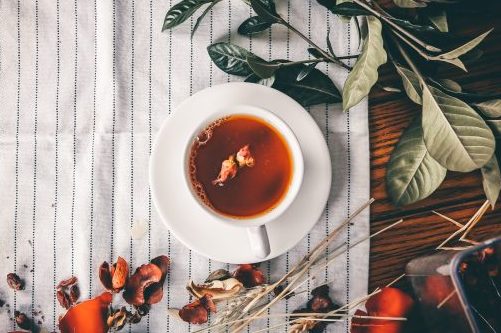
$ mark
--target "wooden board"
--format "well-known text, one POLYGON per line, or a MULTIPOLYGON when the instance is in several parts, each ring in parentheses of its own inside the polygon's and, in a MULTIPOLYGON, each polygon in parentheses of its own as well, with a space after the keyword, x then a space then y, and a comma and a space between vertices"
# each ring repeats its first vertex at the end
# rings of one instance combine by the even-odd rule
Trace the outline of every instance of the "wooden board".
MULTIPOLYGON (((371 232, 375 232, 402 218, 406 220, 403 224, 373 239, 371 245, 369 290, 383 285, 404 272, 405 264, 411 259, 434 251, 435 247, 456 229, 452 224, 433 214, 431 210, 436 210, 461 222, 466 222, 485 200, 479 171, 467 174, 449 172, 445 182, 431 197, 413 205, 401 208, 394 207, 388 197, 385 187, 385 170, 390 155, 402 132, 413 116, 420 112, 420 107, 414 104, 402 93, 388 93, 375 87, 369 102, 370 139, 371 153, 371 192, 376 201, 371 208, 371 232)), ((465 14, 452 16, 449 21, 451 31, 458 31, 464 36, 474 37, 492 27, 496 28, 480 47, 485 53, 479 61, 468 65, 469 73, 465 73, 458 69, 448 68, 439 71, 436 78, 448 78, 456 80, 466 90, 501 93, 501 21, 498 16, 501 11, 501 4, 499 0, 493 10, 481 13, 465 14)), ((478 240, 487 239, 501 234, 501 203, 493 211, 489 211, 473 232, 472 238, 478 240)), ((382 86, 400 86, 400 81, 392 66, 386 65, 380 71, 382 86)))

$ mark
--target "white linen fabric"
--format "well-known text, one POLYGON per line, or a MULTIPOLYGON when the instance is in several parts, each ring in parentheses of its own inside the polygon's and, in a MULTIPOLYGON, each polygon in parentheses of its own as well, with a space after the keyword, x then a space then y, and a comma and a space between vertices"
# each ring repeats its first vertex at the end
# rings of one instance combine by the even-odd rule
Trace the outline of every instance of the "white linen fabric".
MULTIPOLYGON (((205 47, 215 41, 230 41, 251 50, 265 59, 286 58, 300 60, 308 57, 306 42, 279 26, 251 39, 236 35, 236 28, 252 11, 243 1, 223 0, 208 14, 192 41, 189 36, 193 18, 172 31, 161 32, 164 15, 176 1, 124 1, 0 0, 0 299, 8 303, 0 308, 0 331, 14 330, 13 308, 34 316, 47 331, 57 331, 58 316, 64 312, 55 299, 55 285, 72 274, 78 277, 83 299, 99 294, 103 289, 98 279, 97 269, 101 262, 123 256, 135 267, 160 254, 166 254, 173 260, 163 299, 140 324, 124 329, 135 332, 186 332, 197 328, 167 317, 165 309, 185 305, 189 299, 184 286, 188 280, 202 281, 210 271, 226 266, 193 253, 177 241, 162 224, 152 204, 148 183, 148 160, 155 133, 174 108, 192 93, 212 85, 240 79, 228 76, 211 63, 205 47), (26 289, 17 293, 7 287, 4 276, 14 271, 26 281, 26 289), (131 237, 131 226, 140 229, 145 224, 146 235, 131 237)), ((342 112, 340 104, 311 107, 309 111, 325 134, 333 162, 333 181, 331 195, 323 216, 312 231, 290 252, 260 265, 270 281, 283 274, 331 230, 369 198, 369 145, 367 104, 365 100, 349 112, 342 112)), ((337 55, 355 54, 359 45, 355 28, 329 13, 314 0, 277 0, 278 11, 293 25, 324 47, 327 26, 331 26, 331 38, 337 55)), ((367 293, 369 243, 365 242, 343 255, 306 287, 310 289, 329 280, 334 300, 341 304, 367 293)), ((366 210, 339 238, 339 242, 354 242, 369 233, 369 214, 366 210)), ((303 293, 272 308, 270 313, 286 313, 305 303, 309 294, 303 293)), ((346 71, 332 65, 322 67, 340 88, 347 75, 346 71)), ((272 318, 254 323, 249 332, 282 324, 284 318, 272 318)), ((328 331, 343 332, 348 331, 348 323, 329 325, 328 331)), ((287 331, 287 324, 272 331, 287 331)), ((122 304, 123 300, 116 296, 114 304, 122 304)))

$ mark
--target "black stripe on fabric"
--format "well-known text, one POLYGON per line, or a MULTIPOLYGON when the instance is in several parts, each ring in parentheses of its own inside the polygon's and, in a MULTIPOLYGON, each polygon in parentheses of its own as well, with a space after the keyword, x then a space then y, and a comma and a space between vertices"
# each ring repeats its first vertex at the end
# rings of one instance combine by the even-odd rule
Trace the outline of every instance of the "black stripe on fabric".
MULTIPOLYGON (((268 33, 268 60, 271 61, 272 59, 272 27, 270 27, 268 33)), ((269 259, 267 262, 267 281, 270 282, 271 280, 271 262, 269 259)), ((268 307, 267 312, 268 317, 267 320, 267 327, 270 328, 270 317, 271 311, 270 307, 268 307)), ((271 300, 271 294, 268 294, 268 302, 272 301, 271 300)))
MULTIPOLYGON (((135 63, 135 1, 133 0, 131 2, 131 74, 130 105, 130 230, 132 230, 134 222, 134 93, 135 63)), ((134 264, 133 240, 131 234, 129 243, 130 249, 129 256, 130 266, 133 268, 134 264)), ((129 333, 132 329, 132 323, 129 323, 129 333)), ((132 310, 132 306, 130 306, 131 312, 132 310)))
MULTIPOLYGON (((153 2, 154 1, 150 0, 149 5, 149 42, 148 65, 148 154, 151 155, 152 147, 152 59, 153 37, 153 2)), ((152 187, 148 186, 148 261, 152 260, 151 259, 151 238, 152 206, 152 201, 151 188, 152 187)), ((147 320, 146 327, 147 333, 151 332, 150 331, 150 314, 148 312, 146 322, 147 320)))
MULTIPOLYGON (((347 217, 349 218, 351 214, 351 139, 350 114, 350 110, 346 110, 347 134, 347 217)), ((350 303, 350 257, 351 235, 351 223, 348 223, 347 228, 347 237, 346 241, 347 245, 346 258, 346 304, 350 303)), ((351 29, 350 22, 347 26, 347 54, 351 56, 351 29)), ((349 320, 346 320, 346 332, 349 333, 350 329, 349 324, 349 320)))
POLYGON ((77 100, 78 72, 78 8, 77 4, 78 0, 74 0, 74 27, 75 43, 74 45, 75 49, 74 56, 74 69, 73 112, 73 158, 72 181, 72 198, 71 207, 70 230, 71 252, 71 275, 74 276, 74 216, 75 206, 76 184, 76 172, 77 154, 76 147, 77 117, 77 100))
MULTIPOLYGON (((329 104, 325 103, 325 139, 328 147, 330 149, 329 138, 329 104)), ((326 203, 325 212, 325 237, 328 237, 329 233, 329 207, 329 198, 326 203)), ((326 22, 328 31, 330 31, 330 12, 326 9, 326 22)), ((328 281, 329 275, 329 267, 330 266, 326 265, 325 270, 325 283, 329 282, 328 281)), ((326 75, 329 76, 329 63, 326 63, 326 75)), ((328 247, 325 250, 325 255, 327 259, 329 251, 328 247)), ((327 37, 330 38, 330 35, 327 37)))
POLYGON ((92 294, 93 268, 93 241, 94 215, 94 202, 95 160, 95 143, 96 121, 96 106, 97 84, 97 36, 98 38, 97 29, 97 0, 94 0, 94 59, 93 94, 92 130, 91 145, 91 157, 90 202, 90 218, 89 225, 90 223, 89 256, 89 286, 88 297, 91 298, 92 294))
POLYGON ((116 56, 117 58, 116 49, 116 3, 114 0, 113 3, 112 10, 113 14, 113 18, 112 31, 113 37, 112 72, 112 124, 111 147, 111 166, 112 170, 111 191, 111 220, 110 243, 110 262, 114 262, 114 251, 115 207, 115 183, 116 179, 115 170, 115 136, 116 114, 116 88, 117 84, 116 79, 116 56))
MULTIPOLYGON (((17 247, 18 217, 19 195, 19 144, 20 112, 21 74, 21 27, 20 22, 21 18, 20 7, 20 0, 18 0, 17 5, 17 85, 16 108, 16 135, 15 142, 16 140, 15 157, 15 199, 14 216, 13 220, 14 224, 13 232, 14 240, 13 271, 17 274, 17 247)), ((13 304, 15 310, 17 307, 17 293, 14 289, 13 294, 13 304)), ((14 320, 12 328, 15 329, 16 325, 14 320)))
POLYGON ((53 234, 53 331, 56 331, 57 327, 56 320, 56 294, 57 272, 57 249, 56 245, 57 235, 57 223, 58 201, 59 165, 59 106, 60 80, 60 67, 61 65, 60 48, 61 41, 60 36, 60 1, 56 0, 56 24, 57 36, 56 59, 56 85, 55 108, 55 182, 54 205, 53 234))
MULTIPOLYGON (((37 139, 38 129, 38 103, 39 81, 39 7, 38 0, 35 0, 35 76, 34 116, 33 142, 33 199, 32 206, 33 204, 32 217, 32 239, 31 243, 32 251, 32 267, 31 271, 32 275, 31 304, 31 317, 33 318, 35 314, 35 270, 36 267, 35 258, 36 230, 37 202, 37 153, 38 143, 37 139)), ((35 329, 35 326, 30 328, 35 329)))
MULTIPOLYGON (((209 44, 211 45, 213 42, 213 26, 214 20, 213 9, 211 9, 210 12, 210 16, 209 37, 209 44)), ((209 58, 209 87, 212 87, 213 83, 213 64, 211 60, 209 58)), ((212 261, 209 257, 208 262, 208 272, 210 273, 212 269, 212 261)), ((210 333, 212 329, 208 328, 208 333, 210 333)), ((211 324, 209 321, 209 325, 211 324)))
MULTIPOLYGON (((193 38, 191 39, 190 40, 190 70, 189 77, 190 75, 189 84, 189 95, 191 96, 193 93, 193 75, 194 47, 194 42, 193 38)), ((188 280, 189 282, 192 278, 192 251, 190 248, 188 255, 188 280)), ((192 16, 190 19, 190 30, 192 30, 194 21, 192 16)), ((188 326, 188 330, 191 331, 191 322, 188 326)), ((191 294, 190 297, 190 303, 192 299, 192 298, 191 294)))

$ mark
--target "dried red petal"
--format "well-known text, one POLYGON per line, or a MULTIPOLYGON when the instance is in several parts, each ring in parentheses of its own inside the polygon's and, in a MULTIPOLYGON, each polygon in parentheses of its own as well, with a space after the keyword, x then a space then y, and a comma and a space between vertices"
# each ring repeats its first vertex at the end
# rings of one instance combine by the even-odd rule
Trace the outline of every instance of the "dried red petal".
POLYGON ((156 293, 152 294, 157 296, 151 300, 147 297, 151 297, 151 293, 144 291, 151 287, 157 292, 157 287, 151 285, 160 282, 162 278, 162 271, 156 264, 145 264, 138 267, 133 275, 129 279, 124 291, 123 296, 126 302, 132 305, 139 306, 146 303, 150 305, 149 301, 157 301, 158 297, 156 293))
POLYGON ((56 294, 59 304, 65 309, 69 309, 71 306, 71 301, 69 295, 64 291, 60 289, 58 289, 56 294))
POLYGON ((336 307, 331 299, 329 295, 329 288, 327 285, 323 285, 316 288, 311 291, 313 298, 309 300, 307 304, 307 308, 313 312, 325 313, 334 310, 336 307))
POLYGON ((66 288, 76 283, 77 282, 77 278, 74 276, 70 277, 70 278, 60 281, 56 288, 56 289, 65 288, 66 288))
POLYGON ((179 316, 186 322, 193 324, 202 324, 208 322, 208 315, 211 311, 216 313, 216 308, 211 296, 209 295, 205 295, 201 298, 197 299, 193 302, 184 306, 179 312, 179 316))
POLYGON ((242 283, 246 288, 250 288, 261 285, 265 284, 266 280, 264 275, 255 265, 249 264, 241 264, 233 273, 233 277, 242 283))
POLYGON ((99 277, 102 284, 107 290, 114 292, 118 292, 122 290, 127 283, 129 271, 127 262, 122 257, 118 257, 117 262, 110 266, 110 264, 106 261, 102 263, 99 269, 99 277))
POLYGON ((164 255, 162 255, 152 259, 150 262, 151 263, 159 267, 162 272, 162 276, 161 283, 162 281, 162 284, 165 279, 169 269, 170 265, 170 261, 168 257, 164 255))
POLYGON ((59 328, 62 333, 86 333, 90 332, 95 333, 107 333, 109 328, 106 323, 108 315, 108 308, 112 300, 112 295, 108 291, 95 298, 80 303, 68 310, 64 316, 59 320, 59 328))

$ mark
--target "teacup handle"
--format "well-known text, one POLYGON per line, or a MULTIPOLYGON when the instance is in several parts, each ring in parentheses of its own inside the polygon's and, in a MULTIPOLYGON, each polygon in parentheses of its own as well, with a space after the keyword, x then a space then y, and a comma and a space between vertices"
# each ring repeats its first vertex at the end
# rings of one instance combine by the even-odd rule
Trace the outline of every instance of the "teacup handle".
POLYGON ((271 252, 269 240, 266 228, 266 226, 262 225, 261 226, 255 227, 247 228, 247 232, 251 248, 254 255, 259 258, 262 259, 266 258, 271 252))

